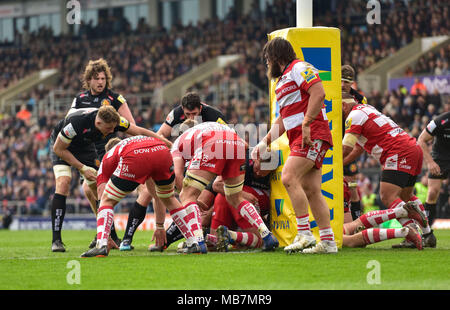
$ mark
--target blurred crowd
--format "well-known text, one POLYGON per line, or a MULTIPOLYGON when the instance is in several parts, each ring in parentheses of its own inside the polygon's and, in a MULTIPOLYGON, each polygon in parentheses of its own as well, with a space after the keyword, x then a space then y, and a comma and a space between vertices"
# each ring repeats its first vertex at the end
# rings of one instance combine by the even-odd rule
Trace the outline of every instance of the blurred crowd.
MULTIPOLYGON (((13 45, 0 48, 0 90, 39 69, 58 68, 61 74, 56 87, 74 97, 81 89, 80 76, 89 59, 105 58, 112 68, 114 90, 123 94, 127 100, 138 125, 157 130, 176 102, 166 103, 155 106, 150 103, 139 109, 132 94, 154 91, 163 85, 209 59, 221 54, 243 54, 245 58, 215 74, 205 81, 196 84, 188 90, 198 92, 206 103, 216 106, 224 113, 229 123, 267 123, 269 119, 268 98, 260 93, 267 93, 268 85, 265 65, 262 59, 261 51, 269 33, 275 29, 286 28, 295 24, 295 1, 276 1, 262 12, 256 4, 248 16, 241 16, 232 9, 224 20, 213 19, 187 26, 175 25, 170 29, 150 27, 141 19, 136 30, 132 30, 127 20, 111 17, 99 20, 98 25, 81 24, 79 33, 56 37, 45 27, 34 33, 22 32, 17 34, 13 45)), ((342 63, 354 66, 357 73, 409 43, 417 37, 447 34, 449 29, 448 6, 441 0, 415 1, 382 1, 382 25, 368 25, 365 19, 367 12, 366 3, 359 1, 323 1, 324 5, 315 6, 315 25, 330 26, 340 25, 342 32, 342 63)), ((64 114, 41 112, 36 119, 31 116, 37 102, 46 97, 50 89, 40 87, 21 97, 28 103, 13 115, 0 115, 0 125, 3 129, 0 135, 0 196, 5 211, 9 201, 25 201, 22 213, 43 214, 54 190, 54 179, 49 154, 49 135, 55 124, 64 114)), ((444 101, 438 93, 431 93, 426 89, 411 90, 401 87, 393 92, 365 94, 371 104, 390 117, 413 136, 417 137, 426 123, 438 113, 450 110, 450 100, 444 101)), ((423 56, 412 69, 413 74, 434 71, 438 68, 448 73, 449 46, 436 53, 423 56)), ((90 212, 75 172, 71 188, 71 198, 76 199, 86 212, 90 212)), ((373 160, 364 155, 359 162, 360 169, 378 166, 373 160)))
POLYGON ((420 57, 415 64, 413 68, 409 67, 406 69, 405 76, 430 75, 434 75, 438 76, 443 75, 449 75, 450 73, 449 63, 450 55, 450 44, 445 44, 447 45, 441 47, 438 51, 433 52, 431 51, 420 57))

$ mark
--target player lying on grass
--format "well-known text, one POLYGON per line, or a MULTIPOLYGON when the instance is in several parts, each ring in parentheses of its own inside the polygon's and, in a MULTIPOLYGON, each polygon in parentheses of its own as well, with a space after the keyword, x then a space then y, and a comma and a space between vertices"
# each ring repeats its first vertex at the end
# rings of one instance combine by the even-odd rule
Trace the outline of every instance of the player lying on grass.
POLYGON ((246 143, 228 126, 212 122, 205 122, 187 130, 173 143, 172 152, 174 160, 179 159, 190 162, 184 179, 180 197, 183 207, 193 209, 197 215, 197 225, 194 237, 200 241, 198 245, 194 244, 187 238, 187 251, 206 253, 207 249, 204 241, 202 228, 200 222, 200 210, 196 199, 206 186, 218 175, 222 176, 224 183, 224 190, 227 201, 238 210, 239 214, 250 222, 253 227, 258 230, 263 240, 263 250, 272 250, 278 247, 278 242, 265 224, 252 203, 246 200, 241 193, 244 184, 245 162, 245 153, 246 143))
MULTIPOLYGON (((343 247, 363 247, 370 244, 394 238, 405 238, 413 244, 417 249, 422 250, 422 239, 417 225, 411 223, 404 227, 399 229, 388 229, 378 228, 377 226, 384 222, 394 219, 399 219, 406 218, 413 219, 423 227, 427 226, 427 220, 424 214, 415 202, 410 202, 392 209, 372 211, 362 215, 354 221, 344 224, 343 247)), ((344 203, 350 204, 350 195, 344 183, 344 203)))
MULTIPOLYGON (((97 179, 99 196, 101 197, 97 220, 97 246, 82 254, 81 257, 103 257, 109 254, 107 243, 114 215, 113 207, 127 195, 132 192, 142 183, 149 187, 148 183, 152 179, 155 184, 156 194, 164 204, 167 209, 171 211, 172 216, 176 223, 178 217, 186 218, 195 217, 182 208, 179 201, 174 196, 174 182, 173 161, 169 150, 164 142, 156 138, 152 138, 137 136, 118 141, 114 140, 107 143, 118 143, 106 153, 101 163, 97 179)), ((187 234, 192 232, 192 225, 185 225, 181 230, 187 234)), ((164 229, 156 229, 155 234, 164 235, 164 229)))

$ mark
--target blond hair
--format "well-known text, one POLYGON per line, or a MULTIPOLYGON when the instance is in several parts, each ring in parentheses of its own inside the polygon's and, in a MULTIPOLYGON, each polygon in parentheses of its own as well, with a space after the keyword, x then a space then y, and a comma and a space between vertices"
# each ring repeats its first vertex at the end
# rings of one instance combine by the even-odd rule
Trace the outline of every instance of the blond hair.
POLYGON ((106 88, 111 88, 112 76, 110 68, 107 63, 103 58, 99 58, 101 59, 94 60, 90 60, 88 64, 85 69, 84 73, 81 80, 83 88, 89 90, 90 86, 89 82, 92 78, 96 77, 99 73, 104 72, 106 79, 106 88))
POLYGON ((113 147, 122 141, 120 138, 116 137, 115 137, 111 139, 110 139, 105 146, 105 150, 106 152, 110 151, 113 147))
POLYGON ((103 106, 99 108, 97 116, 103 121, 108 124, 110 124, 114 123, 118 125, 120 122, 120 116, 118 112, 116 111, 114 107, 107 105, 103 105, 103 106))

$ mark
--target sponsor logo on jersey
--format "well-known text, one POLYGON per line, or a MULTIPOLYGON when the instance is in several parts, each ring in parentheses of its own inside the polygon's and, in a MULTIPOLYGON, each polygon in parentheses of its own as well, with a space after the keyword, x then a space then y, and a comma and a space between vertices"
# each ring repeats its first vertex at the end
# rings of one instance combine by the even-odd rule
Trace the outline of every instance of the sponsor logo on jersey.
POLYGON ((110 100, 106 99, 103 99, 101 103, 103 105, 111 105, 111 104, 110 100))
POLYGON ((119 95, 117 99, 119 101, 124 104, 126 102, 125 98, 121 95, 119 95))
POLYGON ((301 73, 301 74, 306 82, 307 83, 309 83, 314 80, 318 78, 317 77, 314 73, 311 68, 308 68, 308 69, 302 72, 301 73))
POLYGON ((120 117, 120 119, 119 126, 127 129, 130 127, 130 124, 128 120, 123 117, 120 117))
POLYGON ((226 123, 223 119, 219 117, 216 121, 217 122, 221 124, 227 125, 226 124, 226 123))
POLYGON ((347 130, 351 127, 352 123, 352 118, 348 118, 345 122, 345 130, 347 130))
POLYGON ((76 136, 76 132, 71 123, 70 123, 64 127, 63 131, 67 138, 72 139, 76 136))

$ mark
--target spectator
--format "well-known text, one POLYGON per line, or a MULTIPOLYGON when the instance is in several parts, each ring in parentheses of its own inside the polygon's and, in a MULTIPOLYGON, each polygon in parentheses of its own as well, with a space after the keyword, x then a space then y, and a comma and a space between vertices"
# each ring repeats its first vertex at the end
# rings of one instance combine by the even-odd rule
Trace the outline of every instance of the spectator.
POLYGON ((422 91, 426 91, 427 89, 425 85, 421 82, 419 78, 415 78, 414 81, 414 83, 410 90, 410 93, 413 95, 420 95, 418 94, 422 91))

